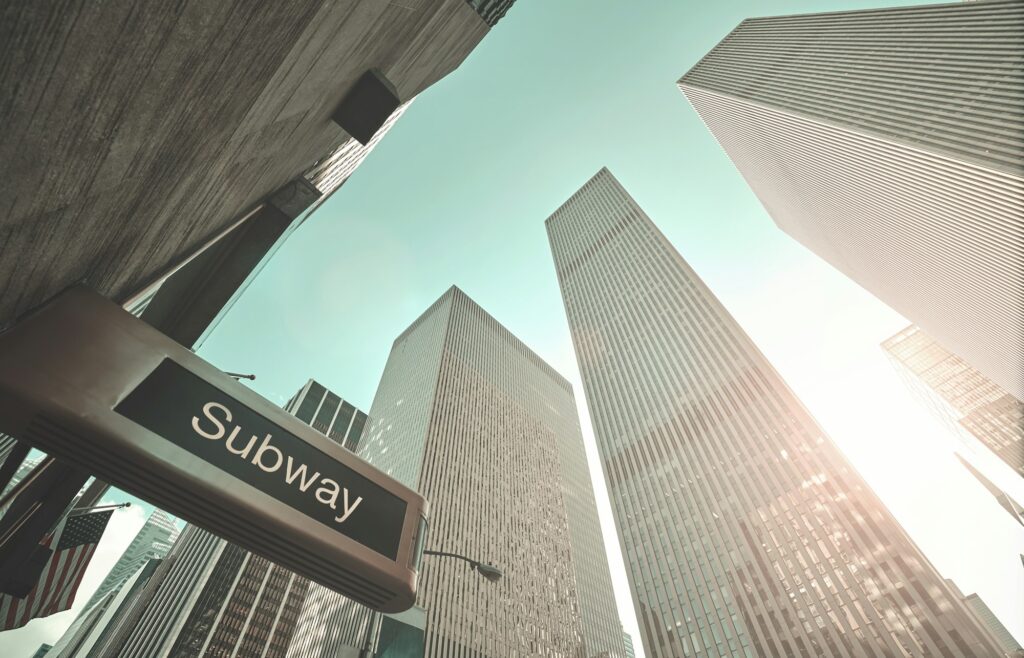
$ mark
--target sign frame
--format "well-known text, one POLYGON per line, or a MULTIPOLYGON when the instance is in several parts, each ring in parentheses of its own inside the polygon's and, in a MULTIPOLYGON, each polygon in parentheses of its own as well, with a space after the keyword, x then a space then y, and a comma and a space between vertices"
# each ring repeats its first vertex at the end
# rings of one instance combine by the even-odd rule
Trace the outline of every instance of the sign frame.
MULTIPOLYGON (((428 505, 421 495, 386 475, 99 294, 83 286, 72 287, 0 335, 0 429, 41 450, 86 469, 107 482, 374 609, 389 613, 405 610, 415 603, 418 534, 426 525, 428 505), (316 451, 404 501, 406 506, 394 560, 325 524, 118 412, 116 408, 166 361, 177 365, 225 397, 301 442, 294 445, 316 451)), ((191 419, 202 410, 181 409, 191 419)))

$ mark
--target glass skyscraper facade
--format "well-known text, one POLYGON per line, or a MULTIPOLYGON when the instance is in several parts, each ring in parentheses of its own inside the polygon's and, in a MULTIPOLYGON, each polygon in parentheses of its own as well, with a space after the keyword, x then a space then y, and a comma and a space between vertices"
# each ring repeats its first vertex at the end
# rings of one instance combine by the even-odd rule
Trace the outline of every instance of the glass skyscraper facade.
POLYGON ((604 168, 547 219, 547 230, 621 542, 646 654, 650 658, 693 656, 998 656, 994 641, 973 618, 724 307, 612 175, 604 168))
POLYGON ((395 340, 370 412, 372 421, 360 447, 359 456, 422 493, 431 504, 428 548, 453 552, 497 565, 506 576, 497 583, 486 583, 459 561, 427 557, 422 566, 418 604, 427 610, 426 657, 489 656, 624 657, 619 621, 571 385, 463 292, 453 286, 395 340))
POLYGON ((262 558, 225 542, 216 565, 185 622, 168 655, 174 658, 206 656, 265 656, 269 658, 283 658, 291 640, 308 581, 262 558))
POLYGON ((497 23, 507 12, 516 0, 467 0, 468 4, 473 7, 489 27, 494 27, 497 23))
MULTIPOLYGON (((335 591, 310 581, 299 614, 293 639, 287 653, 288 658, 334 658, 342 647, 358 648, 362 646, 370 619, 368 609, 335 591)), ((286 404, 285 409, 330 438, 353 452, 357 451, 367 423, 367 415, 311 378, 286 404)))
POLYGON ((990 480, 976 467, 972 464, 960 454, 954 455, 964 467, 992 496, 999 505, 1018 523, 1024 526, 1024 507, 1011 497, 1004 491, 998 487, 990 480))
POLYGON ((366 145, 361 145, 355 138, 350 138, 325 157, 319 161, 303 174, 303 178, 315 188, 321 197, 317 204, 331 195, 342 186, 401 117, 415 99, 411 99, 398 107, 377 131, 366 145))
POLYGON ((1001 648, 1009 655, 1022 649, 1021 645, 1011 633, 1004 626, 980 597, 975 593, 964 597, 965 604, 973 611, 980 621, 986 625, 997 639, 1001 648))
POLYGON ((0 433, 0 466, 4 463, 16 444, 16 439, 6 434, 0 433))
MULTIPOLYGON (((138 625, 125 641, 123 653, 124 658, 197 658, 201 656, 259 656, 263 658, 283 658, 294 654, 293 641, 307 643, 311 640, 308 634, 300 635, 298 629, 311 627, 328 628, 331 617, 324 612, 323 602, 348 601, 344 597, 311 581, 194 526, 188 526, 169 555, 167 572, 140 617, 138 625)), ((286 409, 334 441, 352 449, 357 445, 366 423, 366 415, 314 380, 310 380, 287 402, 286 409)), ((309 650, 297 655, 314 657, 313 646, 327 656, 334 656, 338 649, 335 639, 320 632, 325 645, 301 645, 309 650)))
POLYGON ((1020 89, 1024 68, 1024 4, 1018 0, 985 1, 756 18, 743 21, 682 77, 678 85, 779 227, 940 342, 1019 400, 1024 398, 1024 146, 1020 89))
POLYGON ((180 534, 173 517, 162 510, 155 509, 124 552, 98 587, 82 610, 87 610, 110 592, 118 588, 152 559, 161 559, 166 555, 180 534))
POLYGON ((197 658, 201 656, 253 655, 268 658, 284 658, 294 632, 297 619, 309 585, 306 579, 194 526, 187 526, 169 556, 167 569, 152 597, 139 602, 145 607, 135 628, 125 637, 123 647, 112 654, 122 658, 197 658))
POLYGON ((900 371, 908 375, 907 380, 915 390, 923 385, 928 393, 921 395, 939 415, 956 429, 968 432, 1024 478, 1024 404, 958 356, 949 351, 915 325, 911 325, 883 342, 881 346, 900 371))
POLYGON ((138 611, 138 605, 160 570, 163 560, 153 559, 145 563, 114 590, 110 590, 102 597, 84 610, 55 643, 49 655, 53 658, 119 658, 117 651, 121 644, 121 639, 137 618, 133 611, 138 611))
POLYGON ((367 422, 367 415, 311 378, 286 404, 284 409, 332 440, 354 452, 357 448, 367 422))
POLYGON ((632 638, 627 632, 623 631, 622 633, 623 637, 623 641, 625 649, 625 654, 626 658, 635 658, 635 652, 633 644, 632 638))
POLYGON ((1005 653, 999 655, 1005 655, 1016 658, 1017 654, 1012 652, 1021 650, 1021 646, 994 614, 976 592, 965 596, 953 580, 947 580, 951 590, 957 595, 974 614, 980 623, 984 624, 992 633, 997 642, 1005 653))

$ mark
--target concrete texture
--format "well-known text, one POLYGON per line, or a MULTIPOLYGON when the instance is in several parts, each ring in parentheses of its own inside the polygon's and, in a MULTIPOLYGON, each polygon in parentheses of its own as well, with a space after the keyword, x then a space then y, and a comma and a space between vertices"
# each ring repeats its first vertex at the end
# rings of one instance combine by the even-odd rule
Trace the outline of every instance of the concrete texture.
POLYGON ((464 0, 300 0, 254 3, 190 0, 170 2, 19 0, 0 6, 0 225, 0 327, 74 282, 83 280, 115 300, 125 299, 350 138, 329 118, 352 84, 369 68, 379 68, 395 86, 404 102, 458 66, 486 33, 489 27, 464 0))

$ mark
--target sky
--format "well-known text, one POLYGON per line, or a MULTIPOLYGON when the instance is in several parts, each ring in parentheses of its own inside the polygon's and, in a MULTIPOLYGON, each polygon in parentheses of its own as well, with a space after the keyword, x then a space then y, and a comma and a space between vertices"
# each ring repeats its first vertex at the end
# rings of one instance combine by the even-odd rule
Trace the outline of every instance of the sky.
MULTIPOLYGON (((348 182, 284 244, 202 346, 199 354, 224 370, 257 374, 252 388, 281 405, 311 376, 363 409, 368 411, 393 339, 451 285, 456 284, 574 384, 622 622, 642 656, 638 630, 543 223, 546 217, 604 165, 608 167, 718 296, 945 577, 954 579, 965 593, 978 592, 1015 635, 1024 642, 1024 531, 951 456, 958 439, 909 391, 878 345, 909 323, 777 229, 675 85, 676 80, 745 17, 875 7, 893 3, 846 0, 723 0, 697 3, 663 0, 520 0, 457 70, 422 94, 348 182)), ((0 644, 32 650, 72 621, 73 613, 63 613, 0 636, 0 644)), ((148 507, 138 505, 121 513, 121 532, 108 533, 106 555, 127 543, 148 507)), ((1000 483, 1024 501, 1024 484, 997 460, 980 454, 1000 483)), ((84 601, 106 571, 99 556, 82 589, 84 601)))

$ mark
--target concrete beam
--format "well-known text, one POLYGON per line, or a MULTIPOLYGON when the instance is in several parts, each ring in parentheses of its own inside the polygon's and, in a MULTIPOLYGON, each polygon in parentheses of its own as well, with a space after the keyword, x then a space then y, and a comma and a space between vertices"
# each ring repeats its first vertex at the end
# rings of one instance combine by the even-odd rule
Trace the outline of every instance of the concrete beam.
POLYGON ((489 29, 465 0, 331 0, 249 3, 120 1, 76 3, 41 0, 0 6, 0 89, 8 90, 0 112, 0 308, 0 327, 72 284, 83 281, 112 298, 123 299, 198 247, 350 138, 330 117, 358 77, 375 67, 394 83, 400 98, 411 98, 458 66, 489 29))

